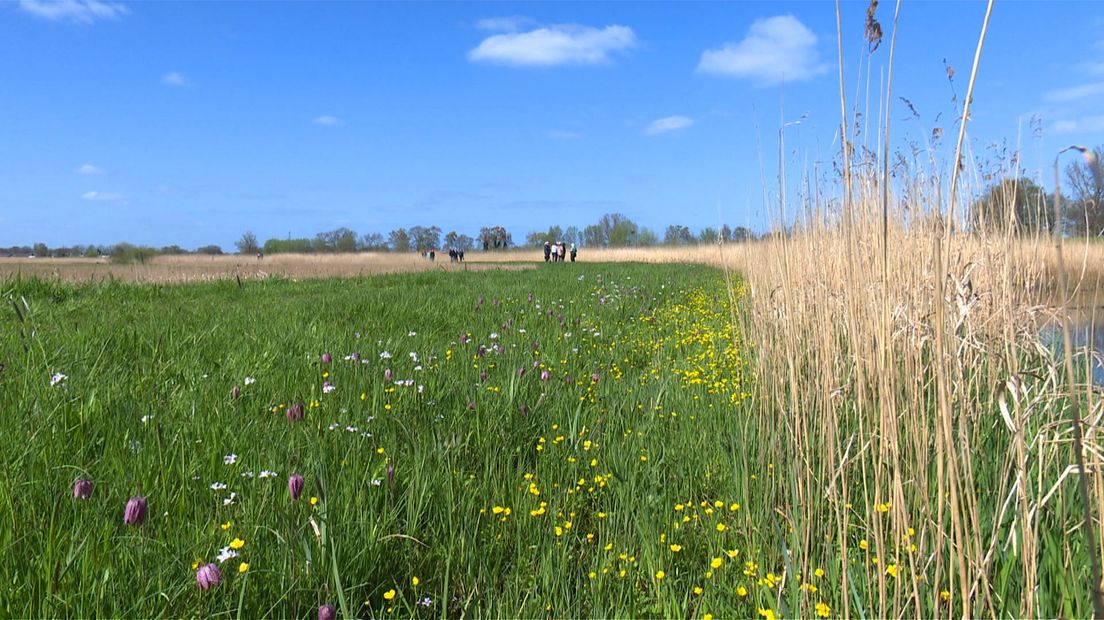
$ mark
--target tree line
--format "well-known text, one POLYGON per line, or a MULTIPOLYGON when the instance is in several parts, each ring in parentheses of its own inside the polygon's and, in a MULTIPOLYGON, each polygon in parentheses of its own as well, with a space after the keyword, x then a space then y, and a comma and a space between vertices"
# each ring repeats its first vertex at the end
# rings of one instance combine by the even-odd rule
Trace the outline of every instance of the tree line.
MULTIPOLYGON (((976 231, 1011 230, 1019 234, 1038 232, 1051 233, 1057 225, 1064 234, 1075 236, 1104 236, 1104 146, 1098 146, 1064 168, 1063 208, 1057 221, 1054 215, 1054 195, 1023 174, 1007 175, 991 184, 971 204, 967 214, 967 226, 976 231)), ((386 236, 377 232, 361 235, 346 227, 319 233, 313 237, 270 239, 261 244, 252 232, 245 232, 234 245, 240 254, 310 253, 340 253, 370 251, 401 252, 458 249, 502 250, 515 246, 511 233, 502 226, 482 227, 475 238, 452 230, 445 234, 439 226, 417 226, 392 230, 386 236)), ((527 247, 540 247, 546 242, 561 242, 588 247, 627 247, 676 246, 706 243, 755 241, 758 235, 746 227, 706 227, 694 232, 687 226, 674 224, 667 226, 662 235, 620 213, 606 213, 595 223, 584 227, 552 225, 547 230, 528 232, 523 243, 527 247)), ((0 256, 109 257, 116 262, 141 262, 154 256, 184 254, 221 255, 225 251, 218 245, 205 245, 190 251, 174 244, 158 248, 122 242, 111 246, 97 244, 50 247, 41 242, 33 245, 0 248, 0 256)))
POLYGON ((1061 211, 1057 219, 1054 212, 1055 194, 1047 192, 1036 182, 1022 174, 1010 175, 995 181, 972 203, 968 215, 970 228, 981 231, 1010 230, 1018 234, 1029 234, 1037 232, 1052 233, 1058 225, 1064 234, 1072 236, 1104 236, 1104 145, 1085 153, 1081 160, 1068 164, 1064 170, 1064 186, 1061 211))

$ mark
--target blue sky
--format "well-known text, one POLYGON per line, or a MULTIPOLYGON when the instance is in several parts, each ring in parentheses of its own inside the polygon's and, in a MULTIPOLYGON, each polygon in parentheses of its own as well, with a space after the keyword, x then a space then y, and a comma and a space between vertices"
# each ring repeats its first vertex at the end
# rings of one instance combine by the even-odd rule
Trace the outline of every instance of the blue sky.
MULTIPOLYGON (((214 243, 229 249, 246 229, 263 239, 308 236, 345 225, 363 234, 425 224, 475 236, 481 226, 504 225, 518 241, 530 230, 594 223, 605 212, 620 212, 662 234, 667 225, 768 227, 775 192, 780 121, 803 120, 786 128, 786 162, 795 185, 804 171, 830 170, 840 121, 834 2, 462 3, 117 2, 104 0, 0 1, 0 245, 129 242, 190 247, 214 243)), ((1008 2, 996 4, 977 82, 969 139, 979 161, 994 157, 993 143, 1022 151, 1026 172, 1051 184, 1048 169, 1058 149, 1070 143, 1104 144, 1104 2, 1008 2)), ((985 6, 982 2, 905 2, 898 31, 891 111, 896 148, 926 144, 934 126, 946 130, 941 153, 954 143, 956 109, 964 95, 985 6), (916 119, 896 96, 908 97, 920 116, 916 119), (952 87, 943 63, 956 70, 952 87)), ((862 38, 867 3, 842 4, 844 67, 849 102, 874 122, 888 57, 894 3, 883 2, 877 14, 887 36, 872 56, 862 38)))

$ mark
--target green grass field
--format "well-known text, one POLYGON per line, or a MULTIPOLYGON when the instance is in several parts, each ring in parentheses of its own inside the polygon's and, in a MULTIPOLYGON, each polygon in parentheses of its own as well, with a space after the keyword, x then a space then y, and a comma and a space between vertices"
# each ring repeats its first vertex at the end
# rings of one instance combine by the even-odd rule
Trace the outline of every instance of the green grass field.
POLYGON ((324 603, 350 616, 749 616, 761 608, 779 609, 777 591, 756 585, 771 571, 781 573, 778 523, 749 517, 769 513, 770 493, 756 491, 774 470, 747 476, 748 438, 742 435, 746 361, 731 323, 727 291, 719 271, 684 265, 552 265, 530 272, 424 273, 345 280, 231 282, 178 286, 68 285, 34 280, 7 282, 0 327, 1 460, 5 482, 0 486, 1 610, 10 616, 245 616, 313 617, 324 603), (141 525, 124 524, 124 508, 131 497, 145 497, 149 516, 141 525), (220 568, 221 584, 206 590, 197 587, 196 571, 211 562, 220 568), (291 499, 287 479, 297 473, 306 481, 299 501, 291 499), (88 500, 72 498, 78 478, 94 483, 88 500), (289 422, 287 411, 300 402, 304 419, 289 422))
MULTIPOLYGON (((1034 382, 1060 380, 1043 348, 1024 356, 1021 418, 1032 441, 1015 468, 1015 435, 1006 430, 990 378, 1002 375, 984 362, 960 369, 972 412, 956 418, 970 449, 968 551, 952 547, 957 523, 947 515, 929 398, 908 411, 892 444, 879 408, 847 394, 829 407, 813 389, 819 366, 804 359, 826 349, 787 328, 757 342, 788 336, 802 354, 758 358, 734 325, 752 325, 744 285, 711 268, 689 265, 549 264, 530 271, 430 272, 351 279, 230 281, 169 286, 22 280, 0 283, 0 466, 0 617, 317 617, 320 606, 334 604, 340 617, 854 617, 955 615, 963 607, 962 582, 977 613, 1079 617, 1090 614, 1088 552, 1079 528, 1083 512, 1066 463, 1064 397, 1036 396, 1034 382), (149 513, 141 523, 123 522, 131 498, 144 498, 149 513), (1015 503, 1018 466, 1030 471, 1029 495, 1015 503), (73 497, 77 480, 91 481, 88 499, 73 497), (301 497, 292 498, 291 477, 303 476, 301 497), (1016 505, 1035 517, 1026 534, 1016 505), (894 470, 904 479, 897 494, 889 487, 894 470), (766 367, 786 375, 753 377, 766 367)), ((932 386, 932 369, 924 367, 918 385, 932 386)))

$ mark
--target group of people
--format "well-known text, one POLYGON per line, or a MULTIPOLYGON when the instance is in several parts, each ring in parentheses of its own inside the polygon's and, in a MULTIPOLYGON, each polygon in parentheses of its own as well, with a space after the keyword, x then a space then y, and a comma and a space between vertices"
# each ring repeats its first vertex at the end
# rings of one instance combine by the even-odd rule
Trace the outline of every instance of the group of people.
POLYGON ((448 252, 450 258, 450 262, 464 262, 464 256, 465 256, 463 248, 450 248, 448 252))
POLYGON ((577 251, 576 245, 572 243, 569 250, 564 242, 560 241, 553 244, 547 240, 544 245, 544 258, 545 262, 561 262, 565 261, 569 251, 571 263, 576 261, 577 251))

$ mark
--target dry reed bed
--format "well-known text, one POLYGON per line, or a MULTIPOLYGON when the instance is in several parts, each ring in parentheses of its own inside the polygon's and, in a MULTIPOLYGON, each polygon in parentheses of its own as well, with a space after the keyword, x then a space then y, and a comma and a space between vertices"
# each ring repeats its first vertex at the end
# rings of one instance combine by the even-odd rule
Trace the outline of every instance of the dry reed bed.
POLYGON ((239 255, 205 256, 188 255, 155 257, 143 263, 116 264, 104 259, 64 258, 0 258, 0 280, 16 277, 37 277, 72 282, 89 282, 109 280, 142 283, 172 283, 212 281, 237 278, 254 279, 275 276, 300 279, 338 277, 350 277, 433 270, 448 270, 522 268, 520 266, 481 264, 451 264, 448 260, 431 262, 414 253, 378 253, 367 252, 354 254, 314 255, 290 254, 269 255, 262 259, 239 255))

